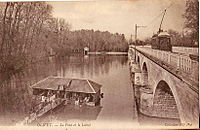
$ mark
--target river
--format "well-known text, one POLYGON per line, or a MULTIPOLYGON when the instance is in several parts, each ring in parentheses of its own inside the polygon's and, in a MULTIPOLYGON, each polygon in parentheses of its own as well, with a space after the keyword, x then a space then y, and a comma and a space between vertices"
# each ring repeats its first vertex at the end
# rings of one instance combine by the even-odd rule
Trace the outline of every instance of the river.
POLYGON ((81 56, 73 55, 61 58, 45 60, 32 65, 22 74, 17 75, 13 78, 7 82, 7 86, 2 86, 0 93, 0 125, 14 125, 24 119, 29 113, 30 107, 33 106, 32 101, 32 90, 29 86, 41 80, 50 75, 57 76, 73 78, 86 78, 94 81, 102 85, 102 92, 104 93, 104 97, 101 100, 100 106, 94 107, 81 107, 83 108, 72 106, 63 106, 48 113, 44 116, 31 125, 36 125, 42 122, 63 122, 77 120, 86 120, 100 122, 108 122, 112 121, 122 123, 122 122, 127 123, 127 122, 134 126, 139 124, 142 125, 164 125, 165 122, 174 122, 174 120, 170 120, 153 118, 147 117, 137 112, 133 93, 134 95, 133 89, 130 78, 130 73, 127 56, 109 56, 101 55, 81 56))
POLYGON ((90 120, 105 121, 103 120, 116 121, 130 121, 136 122, 136 116, 134 107, 134 98, 133 91, 130 79, 130 75, 127 56, 103 56, 69 56, 57 59, 52 58, 49 61, 41 62, 32 66, 27 72, 21 76, 19 80, 13 79, 12 84, 9 90, 5 89, 5 95, 1 97, 1 108, 0 123, 3 125, 12 125, 21 120, 28 114, 28 110, 31 105, 30 101, 31 95, 32 90, 27 86, 29 86, 50 75, 65 77, 74 78, 87 78, 92 80, 102 85, 102 92, 104 93, 104 97, 101 101, 101 105, 95 108, 83 108, 79 109, 71 107, 62 107, 45 116, 39 121, 52 121, 54 120, 63 121, 71 119, 90 120))

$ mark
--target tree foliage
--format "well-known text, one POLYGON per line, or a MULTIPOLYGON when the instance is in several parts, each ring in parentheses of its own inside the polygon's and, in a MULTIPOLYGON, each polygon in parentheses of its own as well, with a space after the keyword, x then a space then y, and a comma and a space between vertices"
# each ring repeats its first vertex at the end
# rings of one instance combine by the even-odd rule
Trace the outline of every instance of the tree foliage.
POLYGON ((187 0, 186 3, 186 8, 185 12, 183 16, 186 19, 185 24, 185 28, 190 30, 191 32, 191 34, 190 35, 194 43, 196 41, 198 42, 199 41, 198 36, 199 38, 199 1, 197 0, 187 0))
POLYGON ((44 2, 8 2, 4 3, 1 3, 0 16, 0 53, 0 73, 4 75, 6 79, 15 74, 18 73, 23 70, 24 67, 32 61, 39 58, 44 55, 44 51, 43 51, 45 46, 44 37, 45 33, 43 33, 45 30, 45 25, 47 21, 51 16, 52 7, 44 2))
POLYGON ((195 46, 193 42, 193 41, 189 35, 185 35, 184 33, 181 33, 171 29, 169 29, 168 32, 170 34, 171 38, 171 44, 174 46, 180 46, 191 47, 195 47, 195 46))

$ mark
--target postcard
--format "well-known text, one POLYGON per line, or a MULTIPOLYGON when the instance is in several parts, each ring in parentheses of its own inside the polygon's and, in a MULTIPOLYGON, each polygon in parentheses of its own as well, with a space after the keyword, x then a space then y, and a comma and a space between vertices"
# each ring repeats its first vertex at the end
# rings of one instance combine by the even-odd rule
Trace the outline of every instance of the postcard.
POLYGON ((69 130, 73 129, 84 130, 110 130, 159 129, 198 129, 199 125, 199 7, 199 0, 85 0, 81 1, 77 0, 70 0, 66 1, 0 1, 0 129, 58 129, 69 130))

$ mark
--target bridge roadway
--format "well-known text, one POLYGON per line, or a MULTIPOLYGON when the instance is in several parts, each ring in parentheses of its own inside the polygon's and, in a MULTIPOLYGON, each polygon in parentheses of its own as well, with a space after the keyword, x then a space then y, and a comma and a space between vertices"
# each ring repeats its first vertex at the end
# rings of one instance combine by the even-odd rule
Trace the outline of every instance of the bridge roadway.
POLYGON ((130 45, 129 51, 130 64, 132 69, 132 77, 134 80, 136 88, 136 93, 135 93, 139 106, 139 111, 144 114, 150 116, 154 117, 167 118, 179 119, 181 123, 188 124, 192 124, 192 126, 198 126, 199 113, 198 100, 199 91, 198 84, 199 86, 198 79, 198 67, 199 63, 191 58, 187 55, 178 53, 174 53, 158 50, 152 49, 148 47, 136 47, 136 52, 134 47, 130 45))

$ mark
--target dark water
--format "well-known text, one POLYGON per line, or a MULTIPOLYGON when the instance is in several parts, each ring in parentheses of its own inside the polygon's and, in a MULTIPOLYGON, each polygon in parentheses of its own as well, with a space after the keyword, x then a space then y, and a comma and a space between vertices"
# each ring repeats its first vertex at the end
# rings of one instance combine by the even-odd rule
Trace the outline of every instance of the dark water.
MULTIPOLYGON (((87 78, 92 80, 98 83, 102 84, 102 92, 104 93, 104 97, 101 101, 101 105, 93 109, 89 108, 87 109, 83 108, 79 109, 73 108, 73 106, 69 107, 62 107, 50 114, 54 117, 50 120, 58 120, 60 121, 70 119, 68 118, 75 119, 102 120, 118 120, 131 121, 135 118, 133 106, 134 99, 133 98, 133 93, 132 86, 130 80, 129 68, 127 62, 127 56, 90 56, 86 57, 82 56, 69 56, 63 58, 55 59, 53 58, 48 61, 40 62, 33 64, 22 74, 17 75, 8 81, 7 85, 1 88, 0 107, 0 125, 12 125, 21 120, 28 115, 31 105, 33 105, 32 100, 32 90, 29 86, 48 76, 52 75, 56 76, 82 78, 87 78), (82 115, 79 113, 84 113, 82 115)), ((48 120, 49 116, 48 115, 44 117, 44 120, 48 120)))

